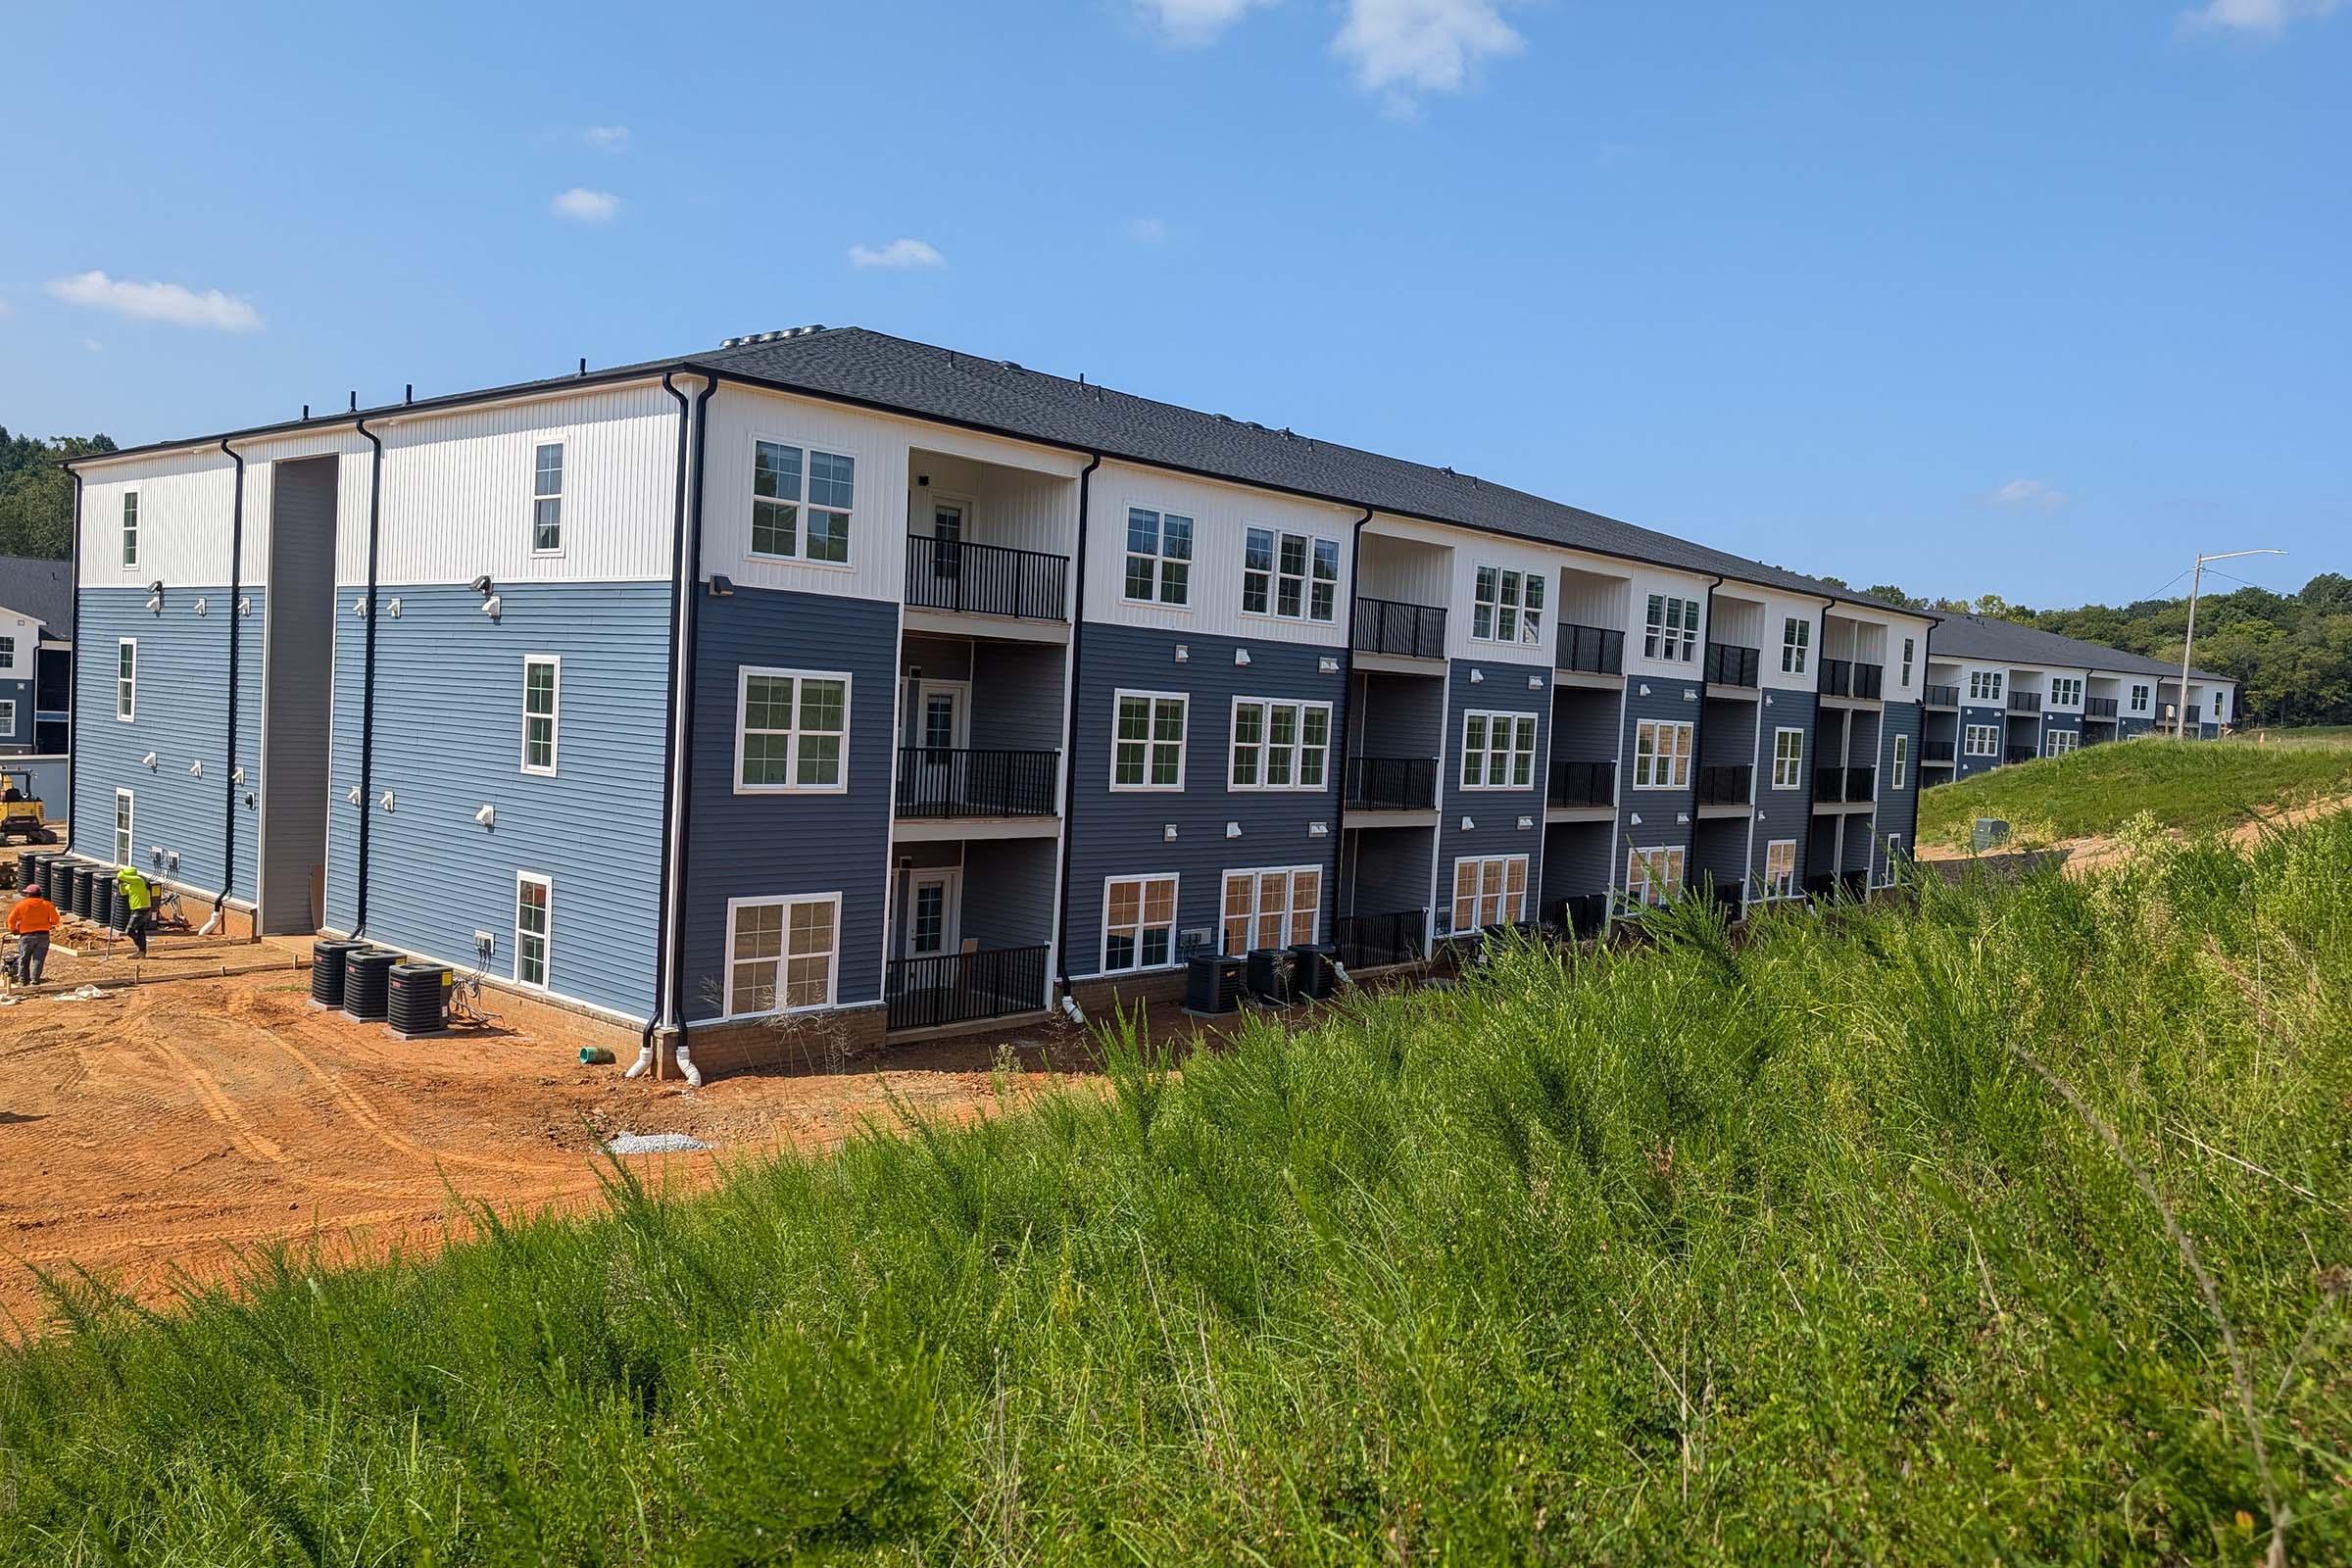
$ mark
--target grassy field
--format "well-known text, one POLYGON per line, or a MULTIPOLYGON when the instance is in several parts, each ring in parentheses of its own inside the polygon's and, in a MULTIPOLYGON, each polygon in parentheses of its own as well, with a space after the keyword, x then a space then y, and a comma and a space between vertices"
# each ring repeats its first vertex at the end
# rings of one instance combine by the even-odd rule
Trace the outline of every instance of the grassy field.
POLYGON ((1921 843, 1965 846, 1976 816, 2008 819, 2019 842, 2049 842, 2114 833, 2143 811, 2167 828, 2230 828, 2305 801, 2352 794, 2352 747, 2330 730, 2276 732, 2265 745, 2246 738, 2215 743, 2181 743, 2146 738, 2002 768, 1925 792, 1921 795, 1919 836, 1921 843))
POLYGON ((1108 1087, 958 1132, 910 1126, 815 1157, 751 1167, 713 1197, 667 1205, 621 1185, 609 1217, 512 1223, 428 1264, 335 1272, 280 1256, 244 1305, 212 1296, 156 1318, 74 1295, 74 1327, 0 1364, 0 1561, 52 1564, 950 1562, 2262 1562, 2279 1523, 2292 1561, 2352 1561, 2352 819, 2340 818, 2236 853, 2165 843, 2099 879, 1923 887, 1920 907, 1766 914, 1740 944, 1688 908, 1658 917, 1654 944, 1579 956, 1520 947, 1455 989, 1360 998, 1295 1035, 1265 1026, 1180 1073, 1123 1047, 1108 1087))

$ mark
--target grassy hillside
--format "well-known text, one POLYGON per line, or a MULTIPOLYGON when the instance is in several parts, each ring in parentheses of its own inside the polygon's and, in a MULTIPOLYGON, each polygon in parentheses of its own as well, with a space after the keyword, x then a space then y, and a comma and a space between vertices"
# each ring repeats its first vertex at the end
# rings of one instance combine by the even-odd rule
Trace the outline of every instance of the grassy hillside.
POLYGON ((1923 844, 1966 845, 1976 816, 2010 820, 2022 841, 2049 841, 2112 834, 2143 811, 2167 828, 2229 828, 2305 801, 2352 794, 2352 749, 2333 731, 2277 732, 2263 745, 2249 737, 2223 742, 2182 743, 2151 738, 2082 749, 2071 755, 2006 767, 1922 793, 1918 835, 1923 844))
POLYGON ((278 1258, 244 1306, 209 1296, 168 1320, 81 1304, 75 1329, 0 1364, 0 1560, 29 1563, 754 1563, 790 1554, 853 1562, 2261 1561, 2279 1518, 2294 1561, 2352 1559, 2352 1264, 2351 819, 2234 854, 2168 846, 2102 881, 1925 887, 1921 908, 1767 915, 1740 946, 1690 910, 1663 917, 1653 948, 1573 957, 1523 948, 1456 990, 1362 999, 1297 1036, 1262 1027, 1175 1079, 1125 1051, 1106 1098, 1070 1094, 987 1126, 861 1140, 838 1155, 759 1165, 710 1198, 670 1206, 622 1188, 610 1217, 513 1224, 427 1264, 333 1272, 278 1258))

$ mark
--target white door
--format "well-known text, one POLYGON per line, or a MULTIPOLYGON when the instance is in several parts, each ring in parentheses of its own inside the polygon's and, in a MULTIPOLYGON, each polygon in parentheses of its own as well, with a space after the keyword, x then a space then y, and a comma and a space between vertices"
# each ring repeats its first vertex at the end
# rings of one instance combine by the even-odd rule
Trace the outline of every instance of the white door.
POLYGON ((960 500, 935 497, 932 504, 932 543, 930 547, 932 577, 939 587, 937 608, 955 609, 959 607, 958 580, 961 576, 962 555, 960 548, 968 518, 968 504, 960 500))
POLYGON ((917 806, 932 810, 962 805, 969 786, 964 760, 960 756, 968 739, 968 684, 957 682, 918 681, 910 710, 911 733, 907 743, 915 749, 913 789, 917 806))
POLYGON ((911 958, 948 955, 959 951, 960 869, 952 867, 909 872, 904 956, 911 958))

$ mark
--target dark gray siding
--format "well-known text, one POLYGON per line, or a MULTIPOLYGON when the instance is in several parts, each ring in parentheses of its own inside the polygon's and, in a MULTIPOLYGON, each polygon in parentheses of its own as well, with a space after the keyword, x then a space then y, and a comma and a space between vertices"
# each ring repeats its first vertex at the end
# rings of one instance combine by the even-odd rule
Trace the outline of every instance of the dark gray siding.
POLYGON ((1766 693, 1760 718, 1763 729, 1755 785, 1756 803, 1749 875, 1753 893, 1761 897, 1769 843, 1773 839, 1794 839, 1796 846, 1796 876, 1800 887, 1806 873, 1812 812, 1810 805, 1818 704, 1812 693, 1780 691, 1766 693), (1775 731, 1783 727, 1801 728, 1806 734, 1806 751, 1796 789, 1776 790, 1771 786, 1775 731))
POLYGON ((1609 891, 1617 877, 1615 826, 1611 821, 1557 823, 1544 829, 1542 867, 1542 908, 1538 911, 1545 920, 1558 920, 1560 900, 1609 891))
POLYGON ((1441 843, 1436 894, 1439 931, 1450 930, 1454 865, 1457 859, 1525 854, 1529 859, 1530 919, 1540 912, 1533 905, 1543 883, 1544 791, 1553 701, 1549 667, 1484 659, 1452 662, 1448 673, 1449 706, 1441 777, 1441 843), (1463 714, 1470 710, 1534 714, 1538 717, 1533 787, 1526 790, 1464 790, 1461 785, 1463 714), (1544 689, 1530 688, 1530 677, 1542 677, 1544 689), (1475 824, 1465 831, 1465 818, 1475 824))
POLYGON ((1955 779, 1967 777, 2002 764, 2001 755, 1970 757, 1966 751, 1966 732, 1970 725, 1992 725, 2006 738, 2006 709, 1996 707, 1964 705, 1959 710, 1955 736, 1955 779))
POLYGON ((1917 703, 1889 704, 1885 712, 1880 753, 1873 872, 1883 880, 1888 871, 1884 841, 1893 835, 1907 854, 1915 845, 1923 710, 1917 703), (1903 788, 1893 788, 1892 747, 1896 737, 1904 737, 1909 755, 1903 788))
POLYGON ((1582 762, 1605 762, 1619 760, 1620 714, 1625 699, 1620 691, 1562 685, 1553 690, 1551 707, 1552 720, 1547 755, 1556 760, 1582 762))
POLYGON ((899 612, 894 604, 738 587, 732 597, 703 599, 698 636, 689 875, 684 889, 686 982, 678 1003, 689 1021, 709 1020, 723 1012, 727 900, 840 893, 838 1004, 869 1004, 880 999, 891 835, 899 612), (734 790, 739 669, 744 665, 847 672, 852 676, 847 794, 737 794, 734 790))
POLYGON ((904 640, 901 658, 901 671, 910 677, 919 673, 921 678, 944 681, 965 681, 972 678, 973 645, 968 640, 923 635, 908 635, 904 640))
POLYGON ((249 698, 264 716, 262 768, 258 781, 264 802, 263 915, 267 932, 283 935, 317 928, 324 912, 315 906, 333 799, 329 781, 337 596, 334 587, 336 459, 274 466, 270 580, 275 590, 258 621, 265 635, 251 640, 268 648, 268 691, 257 687, 249 698))
POLYGON ((484 615, 480 596, 462 584, 380 589, 371 798, 356 807, 345 796, 359 782, 365 624, 348 610, 357 593, 345 588, 337 640, 328 925, 351 930, 357 906, 357 817, 364 809, 370 818, 368 937, 381 944, 459 964, 475 961, 474 931, 493 937, 486 972, 513 977, 517 871, 550 879, 550 992, 639 1018, 650 1016, 655 966, 670 592, 663 583, 501 586, 502 617, 484 615), (523 660, 536 653, 560 657, 558 772, 551 777, 520 772, 523 660), (495 808, 492 826, 474 821, 484 804, 495 808))
POLYGON ((1380 758, 1437 758, 1441 751, 1446 683, 1437 675, 1400 674, 1387 671, 1357 671, 1348 723, 1351 738, 1350 755, 1380 758))
MULTIPOLYGON (((10 704, 9 712, 0 715, 0 751, 28 751, 31 747, 34 725, 34 689, 32 680, 0 680, 0 704, 10 704)), ((31 648, 20 650, 20 658, 29 668, 35 662, 35 653, 31 648)))
POLYGON ((973 710, 970 721, 971 745, 978 749, 1059 751, 1065 714, 1064 649, 1058 645, 1006 642, 981 642, 973 645, 973 710))
POLYGON ((1324 790, 1311 792, 1228 791, 1232 701, 1238 696, 1339 702, 1343 677, 1318 667, 1329 649, 1097 623, 1086 628, 1081 657, 1077 720, 1077 787, 1072 805, 1067 970, 1074 978, 1100 972, 1104 883, 1110 876, 1178 874, 1178 930, 1215 927, 1221 914, 1222 873, 1228 869, 1316 865, 1324 867, 1326 908, 1335 896, 1341 768, 1336 745, 1324 790), (1108 788, 1115 692, 1124 689, 1190 693, 1183 792, 1113 792, 1108 788), (1250 664, 1236 666, 1237 649, 1250 653, 1250 664), (1241 837, 1226 838, 1227 823, 1239 823, 1241 837), (1187 662, 1174 661, 1178 644, 1188 648, 1187 662), (1162 838, 1169 823, 1178 828, 1175 842, 1162 838), (1314 823, 1325 824, 1324 837, 1310 834, 1314 823))
POLYGON ((1703 716, 1698 739, 1698 764, 1708 766, 1748 765, 1754 761, 1757 727, 1762 702, 1708 698, 1702 702, 1703 716))
POLYGON ((2050 733, 2063 731, 2075 733, 2078 737, 2077 746, 2082 744, 2081 737, 2082 729, 2082 717, 2078 712, 2048 712, 2044 717, 2038 750, 2041 755, 2048 755, 2050 733))
POLYGON ((1618 852, 1613 855, 1612 886, 1623 887, 1627 856, 1633 848, 1690 846, 1694 822, 1694 789, 1640 790, 1635 787, 1636 733, 1642 719, 1697 722, 1701 704, 1696 694, 1704 691, 1694 671, 1690 677, 1629 677, 1621 744, 1619 787, 1618 852))
POLYGON ((1854 812, 1846 817, 1839 869, 1846 871, 1868 870, 1878 858, 1874 850, 1878 837, 1873 817, 1854 812))
POLYGON ((1057 848, 1055 840, 1041 838, 970 842, 965 848, 961 931, 965 939, 977 938, 980 949, 1023 948, 1051 943, 1053 937, 1057 848))
POLYGON ((1385 827, 1349 831, 1348 901, 1341 907, 1357 915, 1378 915, 1431 906, 1432 829, 1425 827, 1385 827))
POLYGON ((1696 823, 1687 866, 1686 883, 1694 894, 1702 888, 1709 876, 1719 890, 1744 881, 1749 822, 1743 817, 1705 818, 1696 823))

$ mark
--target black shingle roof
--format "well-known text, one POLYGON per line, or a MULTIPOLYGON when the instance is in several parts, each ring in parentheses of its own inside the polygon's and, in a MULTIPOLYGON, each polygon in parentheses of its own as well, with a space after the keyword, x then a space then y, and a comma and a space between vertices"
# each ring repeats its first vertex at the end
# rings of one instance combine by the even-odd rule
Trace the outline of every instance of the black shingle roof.
POLYGON ((66 636, 72 624, 72 569, 69 562, 17 557, 0 557, 0 606, 39 619, 53 636, 66 636))
MULTIPOLYGON (((2180 664, 2001 619, 1963 615, 1941 616, 1931 636, 1930 645, 1934 656, 2098 670, 2122 674, 2180 675, 2180 664)), ((2233 678, 2192 667, 2191 678, 2227 680, 2233 678)))

